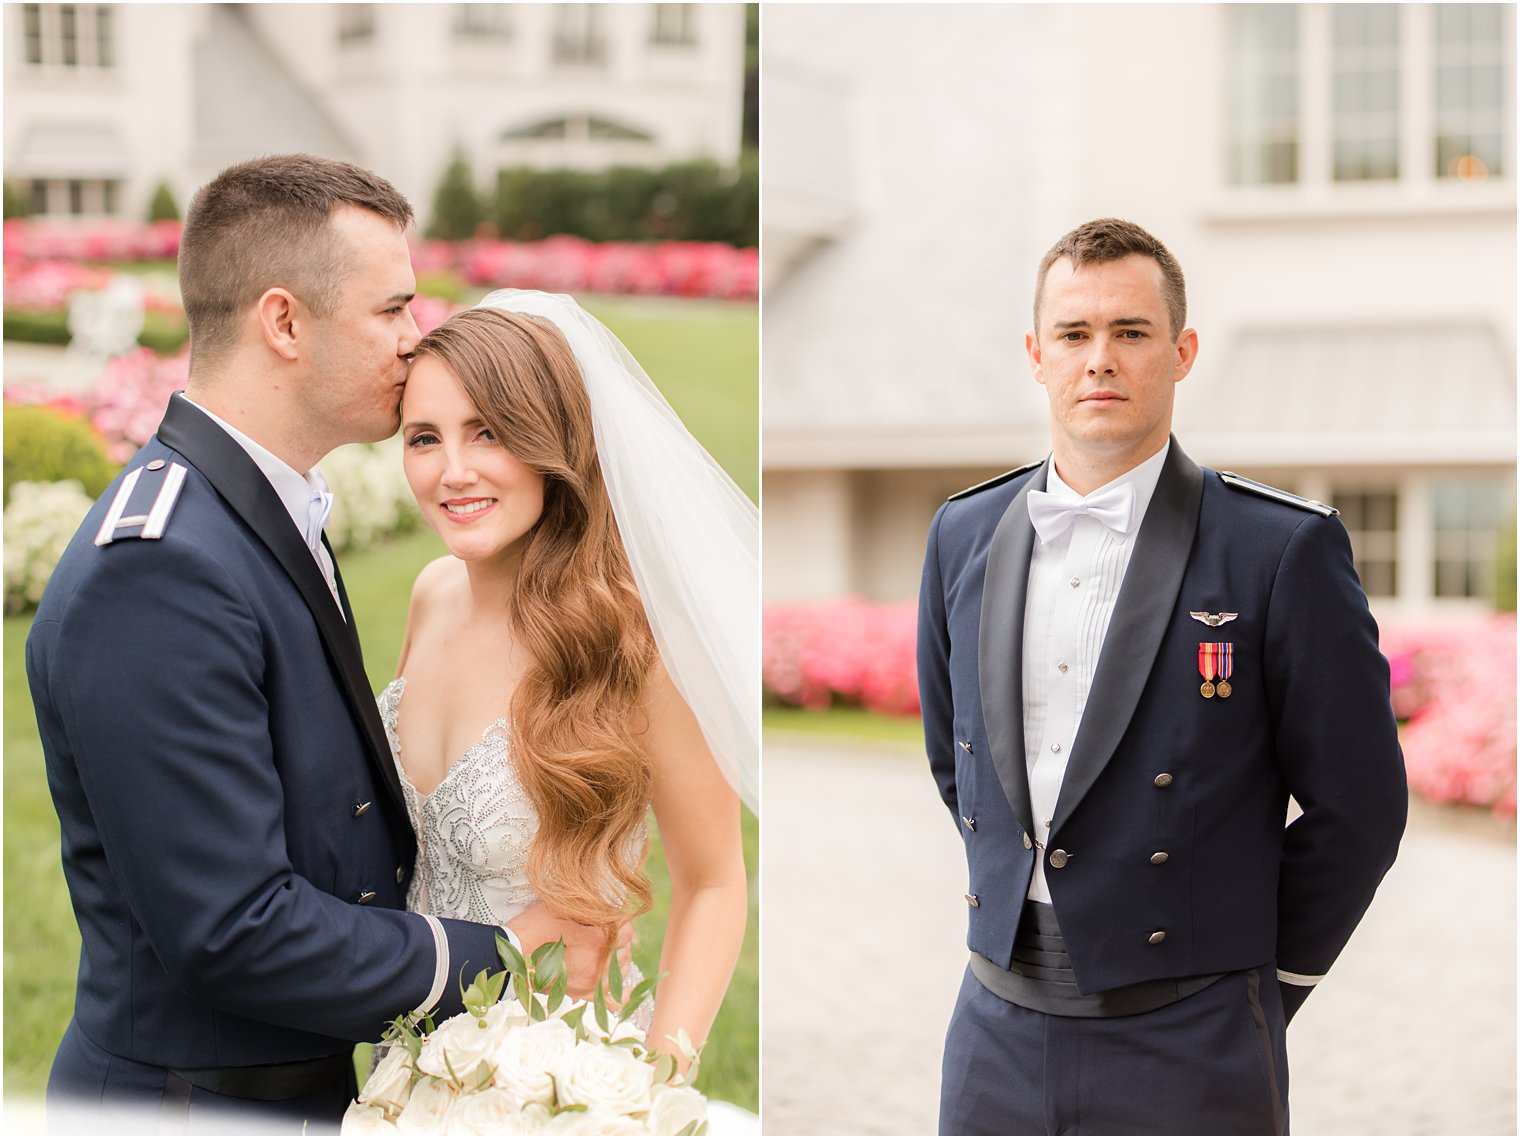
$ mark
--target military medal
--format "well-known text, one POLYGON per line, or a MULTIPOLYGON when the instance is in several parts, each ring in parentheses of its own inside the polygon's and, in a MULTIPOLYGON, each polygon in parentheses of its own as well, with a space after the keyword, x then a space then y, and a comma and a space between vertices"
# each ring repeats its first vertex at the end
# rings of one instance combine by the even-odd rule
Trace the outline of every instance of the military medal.
POLYGON ((1228 698, 1233 690, 1229 680, 1233 670, 1233 643, 1223 643, 1218 646, 1219 652, 1217 659, 1220 678, 1216 689, 1218 695, 1222 698, 1228 698))
POLYGON ((1217 675, 1214 664, 1216 644, 1210 643, 1199 643, 1198 669, 1205 681, 1200 688, 1201 695, 1206 699, 1215 697, 1216 689, 1212 679, 1217 675))

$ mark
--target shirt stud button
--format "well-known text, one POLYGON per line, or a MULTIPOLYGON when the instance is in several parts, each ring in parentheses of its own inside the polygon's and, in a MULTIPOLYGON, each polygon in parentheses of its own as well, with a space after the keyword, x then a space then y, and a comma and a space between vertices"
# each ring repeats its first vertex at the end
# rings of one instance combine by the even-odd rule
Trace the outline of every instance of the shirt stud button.
POLYGON ((1080 584, 1080 579, 1075 577, 1070 580, 1069 584, 1071 588, 1078 588, 1080 584))
POLYGON ((1064 673, 1068 671, 1068 664, 1063 661, 1057 664, 1057 668, 1059 672, 1064 673))

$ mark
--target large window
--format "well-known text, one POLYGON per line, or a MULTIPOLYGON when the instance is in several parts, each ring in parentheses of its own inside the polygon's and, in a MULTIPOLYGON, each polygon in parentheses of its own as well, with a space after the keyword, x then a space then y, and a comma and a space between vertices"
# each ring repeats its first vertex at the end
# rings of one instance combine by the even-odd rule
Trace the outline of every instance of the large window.
POLYGON ((94 217, 117 216, 120 212, 120 181, 111 179, 33 179, 30 183, 30 207, 34 215, 48 217, 94 217))
POLYGON ((1243 5, 1229 9, 1231 66, 1229 70, 1230 100, 1230 180, 1237 184, 1266 184, 1292 182, 1298 179, 1299 139, 1299 92, 1298 9, 1291 5, 1243 5))
POLYGON ((1446 179, 1481 180, 1504 171, 1503 148, 1506 77, 1503 6, 1495 4, 1454 4, 1437 6, 1434 11, 1435 62, 1435 177, 1446 179))
POLYGON ((1313 187, 1399 182, 1425 184, 1479 182, 1510 173, 1513 165, 1514 4, 1333 4, 1222 5, 1224 39, 1221 76, 1226 95, 1222 175, 1228 184, 1247 188, 1299 184, 1313 187))
POLYGON ((1435 534, 1434 565, 1434 593, 1436 597, 1493 599, 1495 562, 1505 497, 1502 489, 1495 485, 1443 479, 1434 483, 1432 490, 1435 534))
POLYGON ((1393 597, 1397 591, 1398 576, 1397 547, 1397 493, 1389 490, 1350 490, 1335 492, 1332 503, 1339 511, 1352 543, 1355 568, 1369 597, 1393 597))
POLYGON ((114 32, 114 13, 108 5, 24 4, 22 10, 24 60, 31 65, 77 69, 108 69, 115 67, 114 32))
POLYGON ((553 44, 553 56, 555 63, 565 65, 598 65, 606 62, 607 46, 602 27, 600 6, 593 4, 563 4, 555 8, 556 20, 553 44))
POLYGON ((1392 179, 1399 177, 1399 9, 1395 4, 1340 4, 1332 9, 1333 82, 1332 107, 1333 178, 1337 181, 1392 179))

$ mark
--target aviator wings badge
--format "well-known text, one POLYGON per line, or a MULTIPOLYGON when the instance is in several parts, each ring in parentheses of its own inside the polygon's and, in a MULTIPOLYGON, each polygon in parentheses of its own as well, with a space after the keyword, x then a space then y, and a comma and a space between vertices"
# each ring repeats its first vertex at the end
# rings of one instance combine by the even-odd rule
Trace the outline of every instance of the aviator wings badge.
POLYGON ((1189 615, 1194 619, 1199 621, 1210 627, 1218 627, 1238 618, 1239 614, 1231 612, 1224 612, 1213 614, 1203 611, 1192 611, 1189 615))

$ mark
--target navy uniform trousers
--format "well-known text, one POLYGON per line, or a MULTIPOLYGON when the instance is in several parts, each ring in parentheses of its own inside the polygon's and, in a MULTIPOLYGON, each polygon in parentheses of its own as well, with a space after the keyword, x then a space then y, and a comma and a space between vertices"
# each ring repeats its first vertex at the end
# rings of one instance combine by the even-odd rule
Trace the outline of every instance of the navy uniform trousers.
POLYGON ((947 1035, 943 1062, 939 1132, 943 1135, 1108 1135, 1287 1134, 1288 1094, 1284 1010, 1273 966, 1228 974, 1202 991, 1148 1013, 1114 1017, 1057 1016, 1019 1007, 990 992, 967 969, 947 1035))
POLYGON ((1027 513, 1027 491, 1045 487, 1045 465, 1022 469, 950 498, 931 526, 920 598, 918 673, 929 765, 967 851, 968 948, 1000 972, 1013 964, 1035 858, 1041 858, 1074 983, 1084 998, 1144 985, 1221 975, 1208 987, 1150 1012, 1102 1019, 1047 1015, 1008 1003, 968 975, 946 1044, 942 1128, 948 1133, 1275 1133, 1287 1125, 1284 1026, 1345 946, 1396 854, 1407 811, 1407 790, 1377 631, 1355 572, 1348 535, 1330 508, 1191 463, 1174 438, 1140 529, 1099 656, 1048 833, 1032 819, 1023 729, 1023 638, 1029 561, 1036 538, 1027 513), (1230 692, 1205 696, 1199 671, 1202 644, 1230 645, 1230 692), (1303 812, 1287 824, 1290 796, 1303 812))

